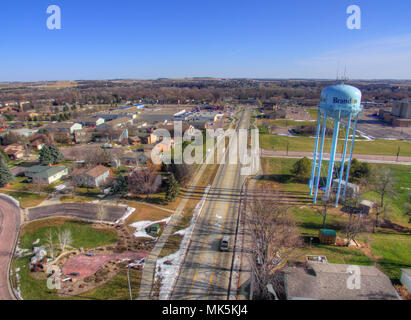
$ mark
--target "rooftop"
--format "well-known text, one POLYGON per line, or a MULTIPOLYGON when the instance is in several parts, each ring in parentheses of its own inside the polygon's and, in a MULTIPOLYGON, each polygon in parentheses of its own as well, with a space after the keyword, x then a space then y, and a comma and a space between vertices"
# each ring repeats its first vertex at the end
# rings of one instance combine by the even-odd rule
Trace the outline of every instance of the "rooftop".
POLYGON ((101 165, 99 165, 85 172, 85 174, 86 174, 92 177, 97 178, 101 176, 103 174, 110 170, 110 169, 101 165))
POLYGON ((376 268, 372 266, 357 266, 360 271, 360 289, 349 289, 347 283, 351 274, 348 272, 350 265, 340 264, 328 264, 308 263, 308 268, 298 267, 290 267, 285 269, 286 277, 286 287, 288 299, 303 299, 326 300, 397 300, 398 296, 388 277, 376 268))
POLYGON ((48 178, 68 168, 65 166, 57 166, 53 167, 37 165, 38 166, 33 166, 25 170, 25 173, 31 173, 31 177, 48 178))

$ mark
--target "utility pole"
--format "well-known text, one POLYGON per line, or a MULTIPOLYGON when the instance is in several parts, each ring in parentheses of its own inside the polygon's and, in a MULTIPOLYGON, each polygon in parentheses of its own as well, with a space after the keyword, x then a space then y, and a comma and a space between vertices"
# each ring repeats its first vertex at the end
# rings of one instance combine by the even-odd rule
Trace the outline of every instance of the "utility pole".
POLYGON ((127 273, 128 283, 129 292, 130 300, 132 300, 132 294, 130 282, 129 269, 130 269, 128 265, 127 269, 127 273))
POLYGON ((398 163, 400 151, 400 146, 398 146, 398 148, 396 160, 398 163))

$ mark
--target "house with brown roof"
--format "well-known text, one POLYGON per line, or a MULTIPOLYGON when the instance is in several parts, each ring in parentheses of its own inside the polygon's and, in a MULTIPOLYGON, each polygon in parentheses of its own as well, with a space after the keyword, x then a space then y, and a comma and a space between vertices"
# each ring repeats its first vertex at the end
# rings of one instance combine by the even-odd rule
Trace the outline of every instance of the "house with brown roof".
POLYGON ((99 165, 91 169, 80 169, 74 172, 72 176, 74 180, 79 186, 94 187, 98 187, 102 186, 107 183, 110 176, 110 169, 101 165, 99 165))
POLYGON ((22 158, 24 155, 24 146, 20 144, 16 143, 12 144, 2 147, 2 150, 8 155, 11 160, 16 160, 22 158))

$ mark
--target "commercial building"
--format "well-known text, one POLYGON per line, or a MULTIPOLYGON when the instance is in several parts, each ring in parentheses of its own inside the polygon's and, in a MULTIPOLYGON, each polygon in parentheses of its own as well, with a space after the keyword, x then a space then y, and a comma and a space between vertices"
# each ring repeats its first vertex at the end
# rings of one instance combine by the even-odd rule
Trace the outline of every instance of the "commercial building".
POLYGON ((381 109, 379 112, 379 117, 384 121, 391 124, 395 127, 411 127, 411 98, 400 101, 394 102, 391 112, 381 109))

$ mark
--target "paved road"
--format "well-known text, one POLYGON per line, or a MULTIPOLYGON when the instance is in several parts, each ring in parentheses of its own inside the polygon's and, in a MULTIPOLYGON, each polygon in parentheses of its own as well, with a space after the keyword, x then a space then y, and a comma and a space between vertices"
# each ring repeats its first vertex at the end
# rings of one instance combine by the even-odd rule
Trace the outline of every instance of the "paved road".
POLYGON ((0 300, 10 300, 14 299, 9 290, 8 273, 8 267, 13 254, 14 246, 20 225, 20 210, 14 205, 10 201, 0 198, 0 300))
MULTIPOLYGON (((229 163, 220 166, 206 200, 203 210, 194 230, 191 244, 171 298, 175 300, 196 299, 227 299, 232 265, 233 249, 241 187, 244 177, 240 175, 241 166, 229 163), (230 235, 231 240, 229 252, 219 252, 218 247, 222 235, 230 235)), ((244 111, 240 120, 239 128, 248 128, 250 120, 250 109, 244 111)))
MULTIPOLYGON (((363 162, 373 163, 388 164, 411 165, 411 157, 400 156, 397 161, 397 156, 375 155, 353 154, 353 158, 363 162)), ((285 152, 287 151, 279 151, 267 150, 261 149, 261 157, 268 157, 291 158, 297 158, 306 157, 312 159, 313 157, 313 152, 293 151, 285 152)), ((324 160, 328 160, 330 155, 329 153, 324 153, 324 160)), ((336 154, 336 160, 342 160, 341 154, 336 154)))

